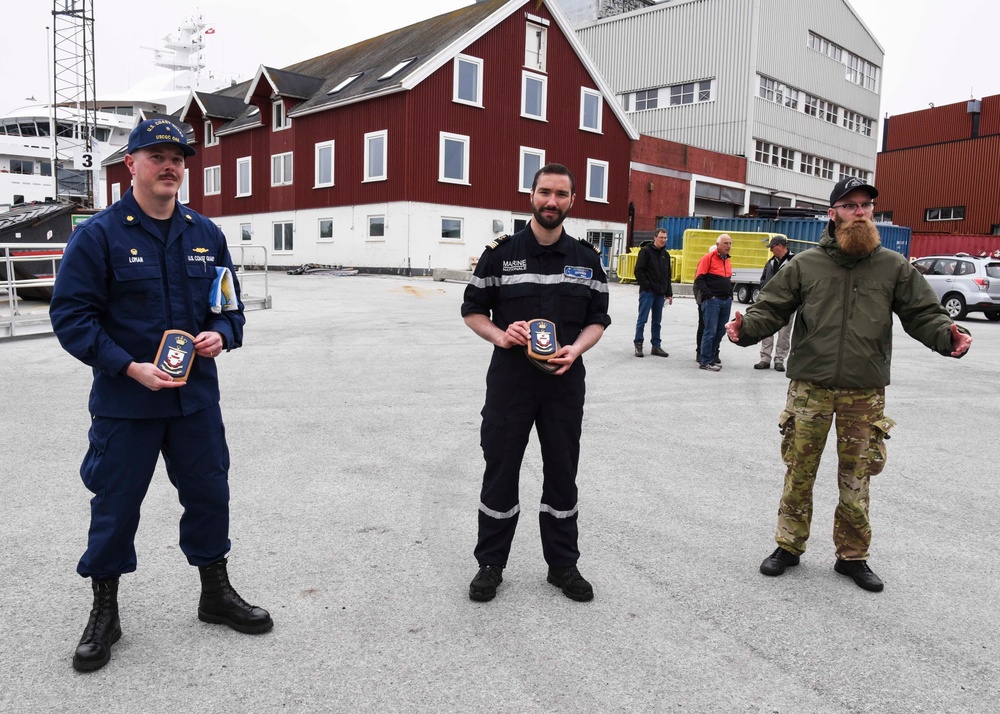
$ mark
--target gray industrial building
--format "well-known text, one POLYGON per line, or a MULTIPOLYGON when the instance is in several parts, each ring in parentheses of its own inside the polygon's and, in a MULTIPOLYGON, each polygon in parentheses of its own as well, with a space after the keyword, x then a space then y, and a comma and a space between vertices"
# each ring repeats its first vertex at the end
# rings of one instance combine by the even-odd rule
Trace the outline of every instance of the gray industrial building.
POLYGON ((833 185, 845 175, 872 180, 875 164, 884 50, 847 0, 673 0, 598 19, 627 3, 608 0, 559 0, 578 25, 577 34, 625 108, 634 126, 643 134, 748 159, 745 205, 731 207, 737 212, 756 206, 825 207, 833 185))

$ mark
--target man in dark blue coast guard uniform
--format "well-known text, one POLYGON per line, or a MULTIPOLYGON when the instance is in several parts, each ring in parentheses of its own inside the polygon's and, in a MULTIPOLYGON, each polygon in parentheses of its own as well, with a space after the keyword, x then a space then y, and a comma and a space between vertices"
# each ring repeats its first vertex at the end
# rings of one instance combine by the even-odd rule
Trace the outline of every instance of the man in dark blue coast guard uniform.
MULTIPOLYGON (((468 327, 495 346, 487 377, 486 403, 482 411, 481 443, 486 464, 478 516, 479 532, 475 555, 480 567, 470 586, 471 600, 490 601, 502 581, 520 510, 518 492, 520 466, 533 424, 536 428, 543 459, 543 486, 539 517, 544 558, 549 566, 547 579, 573 600, 585 601, 593 599, 593 588, 578 572, 578 514, 576 481, 585 393, 585 369, 581 355, 596 344, 609 324, 607 280, 595 248, 566 234, 562 226, 576 196, 573 175, 561 164, 548 164, 536 173, 530 196, 533 217, 526 228, 512 236, 499 238, 486 249, 465 292, 462 314, 468 327), (559 346, 546 371, 535 367, 525 350, 531 338, 529 323, 540 317, 555 324, 555 339, 559 346)), ((544 331, 540 345, 543 349, 550 335, 544 331)))
POLYGON ((119 575, 136 570, 135 535, 143 501, 160 453, 184 510, 180 523, 180 546, 190 564, 199 567, 203 587, 197 615, 203 621, 227 625, 240 632, 261 633, 274 626, 267 611, 247 604, 229 584, 226 567, 229 539, 229 457, 219 403, 219 387, 215 360, 222 352, 241 347, 245 319, 224 235, 211 221, 176 201, 184 174, 185 158, 194 154, 182 131, 170 121, 159 119, 141 122, 130 135, 125 161, 134 182, 122 199, 78 228, 67 246, 55 285, 50 314, 55 333, 65 350, 93 368, 94 379, 88 405, 92 418, 88 450, 80 470, 84 483, 93 494, 88 546, 76 570, 93 581, 94 605, 72 663, 80 671, 97 670, 109 662, 111 647, 121 636, 117 597, 119 575), (175 381, 156 358, 164 331, 181 329, 193 336, 193 364, 186 381, 175 381), (229 271, 230 304, 212 304, 221 268, 229 271))

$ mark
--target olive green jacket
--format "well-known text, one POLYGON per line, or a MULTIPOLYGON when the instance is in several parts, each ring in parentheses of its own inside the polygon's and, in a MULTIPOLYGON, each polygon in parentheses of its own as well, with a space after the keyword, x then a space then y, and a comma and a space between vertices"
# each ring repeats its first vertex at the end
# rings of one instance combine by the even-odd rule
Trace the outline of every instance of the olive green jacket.
POLYGON ((879 247, 867 256, 859 257, 844 253, 828 230, 816 248, 800 252, 771 279, 762 290, 757 302, 746 310, 737 344, 747 347, 775 333, 796 313, 786 374, 792 380, 802 380, 828 388, 878 388, 890 384, 893 312, 908 334, 939 354, 948 356, 952 352, 950 326, 952 322, 924 277, 900 253, 879 247))

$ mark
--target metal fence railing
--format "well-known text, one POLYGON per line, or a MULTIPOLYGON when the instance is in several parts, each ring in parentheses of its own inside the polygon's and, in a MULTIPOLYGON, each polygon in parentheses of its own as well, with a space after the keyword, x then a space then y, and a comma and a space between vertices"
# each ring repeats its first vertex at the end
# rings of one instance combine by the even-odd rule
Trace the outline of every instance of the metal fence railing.
MULTIPOLYGON (((63 243, 0 243, 0 338, 51 332, 47 306, 65 247, 63 243)), ((241 286, 241 298, 247 310, 271 308, 272 302, 269 290, 267 249, 263 246, 231 246, 237 277, 241 286), (247 252, 255 254, 248 257, 247 252)))
POLYGON ((241 291, 240 296, 245 309, 270 309, 272 304, 269 288, 268 250, 266 246, 240 245, 228 245, 236 270, 236 276, 240 284, 241 291), (248 289, 248 282, 254 285, 263 282, 262 286, 258 285, 252 289, 248 289), (262 258, 259 262, 255 256, 258 252, 262 254, 262 258), (248 251, 251 257, 248 263, 248 251), (259 288, 261 292, 255 292, 259 288))
POLYGON ((24 307, 29 300, 47 301, 50 297, 65 245, 60 243, 0 243, 0 289, 3 293, 3 307, 0 311, 0 338, 51 331, 47 309, 29 310, 24 307))

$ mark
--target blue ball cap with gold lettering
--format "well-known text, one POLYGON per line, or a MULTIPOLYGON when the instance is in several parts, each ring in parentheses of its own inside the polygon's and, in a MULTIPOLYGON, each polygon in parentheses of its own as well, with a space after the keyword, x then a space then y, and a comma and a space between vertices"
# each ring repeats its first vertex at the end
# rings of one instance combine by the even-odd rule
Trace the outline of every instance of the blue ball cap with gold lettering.
POLYGON ((185 133, 174 123, 166 119, 160 118, 146 120, 142 122, 132 130, 129 139, 126 153, 133 154, 136 150, 160 144, 171 144, 179 146, 187 157, 194 156, 196 152, 193 147, 188 145, 185 133))

